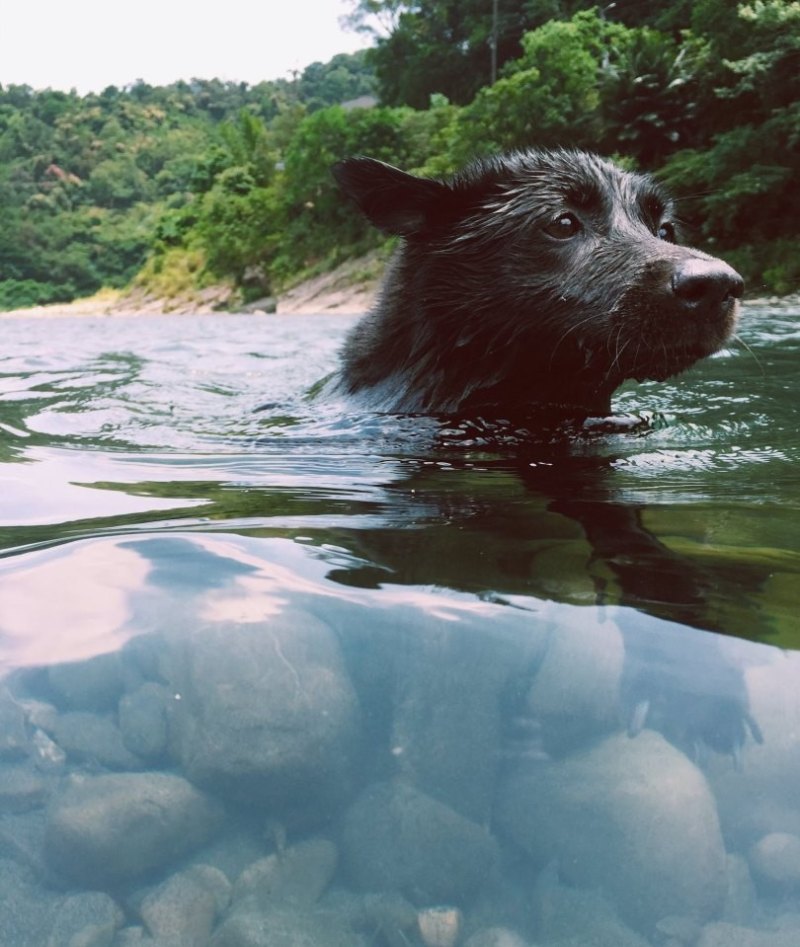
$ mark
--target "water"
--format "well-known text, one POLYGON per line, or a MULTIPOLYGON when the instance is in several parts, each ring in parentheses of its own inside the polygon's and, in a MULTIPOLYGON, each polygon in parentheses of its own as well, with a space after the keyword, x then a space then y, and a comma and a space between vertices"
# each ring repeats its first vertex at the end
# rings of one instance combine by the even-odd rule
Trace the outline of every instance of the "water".
POLYGON ((649 416, 646 430, 560 437, 494 427, 359 415, 351 406, 306 395, 333 367, 348 317, 3 318, 0 376, 0 943, 9 947, 52 945, 240 947, 461 945, 472 947, 794 945, 800 941, 800 584, 800 430, 795 367, 800 351, 797 308, 748 306, 737 346, 670 383, 632 386, 617 395, 616 410, 649 416))

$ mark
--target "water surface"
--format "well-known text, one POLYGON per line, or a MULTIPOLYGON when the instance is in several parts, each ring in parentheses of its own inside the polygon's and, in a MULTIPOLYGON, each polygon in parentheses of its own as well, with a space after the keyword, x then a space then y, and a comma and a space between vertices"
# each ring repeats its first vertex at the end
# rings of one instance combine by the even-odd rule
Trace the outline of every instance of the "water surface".
POLYGON ((650 420, 640 432, 553 436, 483 425, 371 416, 307 392, 334 367, 347 317, 3 318, 0 371, 0 941, 13 947, 49 943, 242 945, 470 943, 470 947, 537 945, 789 945, 800 939, 800 665, 798 661, 800 446, 796 384, 800 312, 787 306, 749 306, 737 345, 669 383, 633 385, 618 394, 615 409, 650 420))

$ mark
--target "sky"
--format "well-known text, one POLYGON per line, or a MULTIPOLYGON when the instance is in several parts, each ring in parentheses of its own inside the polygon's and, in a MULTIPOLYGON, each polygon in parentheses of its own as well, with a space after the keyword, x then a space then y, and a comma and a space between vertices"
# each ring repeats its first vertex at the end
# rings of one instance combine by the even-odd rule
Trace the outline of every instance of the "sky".
POLYGON ((77 90, 81 94, 101 91, 109 85, 125 86, 140 78, 152 85, 168 84, 179 79, 214 78, 251 83, 285 77, 315 61, 326 61, 339 52, 350 52, 369 44, 360 34, 343 30, 338 19, 353 9, 353 4, 347 0, 181 0, 0 0, 0 85, 25 84, 37 89, 77 90))

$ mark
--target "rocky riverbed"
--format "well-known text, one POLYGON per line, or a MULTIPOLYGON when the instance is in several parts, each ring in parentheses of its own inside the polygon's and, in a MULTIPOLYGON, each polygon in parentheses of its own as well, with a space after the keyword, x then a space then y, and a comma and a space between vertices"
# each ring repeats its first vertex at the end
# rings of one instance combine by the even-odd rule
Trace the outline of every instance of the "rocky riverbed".
POLYGON ((701 765, 653 729, 630 736, 620 726, 620 692, 625 656, 614 621, 554 638, 553 629, 533 621, 526 637, 478 634, 443 622, 430 634, 393 626, 350 636, 317 616, 292 607, 257 622, 212 622, 180 632, 135 637, 121 651, 78 662, 16 672, 0 688, 0 942, 11 947, 145 947, 455 947, 724 947, 793 947, 800 939, 800 812, 786 788, 800 782, 798 655, 746 671, 750 707, 763 732, 763 744, 746 744, 739 769, 729 755, 710 754, 701 765), (509 715, 509 693, 518 695, 509 715))

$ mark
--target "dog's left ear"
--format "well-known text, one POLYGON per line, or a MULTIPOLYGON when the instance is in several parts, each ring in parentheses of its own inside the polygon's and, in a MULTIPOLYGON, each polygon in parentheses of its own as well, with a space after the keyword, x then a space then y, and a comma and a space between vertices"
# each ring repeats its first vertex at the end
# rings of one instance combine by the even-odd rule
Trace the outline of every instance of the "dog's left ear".
POLYGON ((345 159, 332 166, 332 173, 340 187, 358 206, 364 215, 378 228, 388 233, 401 236, 409 236, 422 232, 429 226, 443 202, 451 193, 448 186, 438 181, 416 177, 375 159, 361 156, 345 159))

